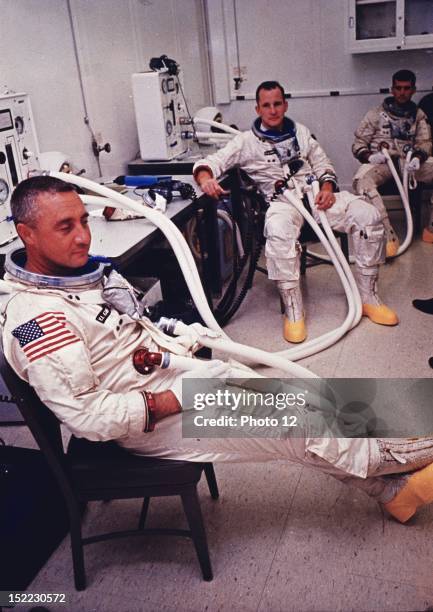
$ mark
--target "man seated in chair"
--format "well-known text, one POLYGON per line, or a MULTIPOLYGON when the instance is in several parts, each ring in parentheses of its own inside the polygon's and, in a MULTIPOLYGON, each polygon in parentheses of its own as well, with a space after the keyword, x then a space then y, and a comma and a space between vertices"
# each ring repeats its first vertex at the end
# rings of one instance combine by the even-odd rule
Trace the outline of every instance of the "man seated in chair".
MULTIPOLYGON (((384 143, 393 159, 402 163, 406 156, 406 146, 412 148, 412 157, 407 170, 414 175, 415 179, 428 182, 433 180, 433 157, 431 157, 431 133, 425 114, 411 99, 416 91, 416 76, 411 70, 398 70, 392 77, 391 96, 385 98, 381 105, 367 112, 355 133, 355 139, 352 149, 353 154, 362 164, 354 176, 353 186, 357 194, 366 196, 380 213, 386 234, 386 255, 391 258, 397 254, 399 242, 390 222, 385 206, 377 188, 393 178, 381 148, 384 143)), ((425 242, 433 243, 433 201, 432 199, 429 222, 423 232, 422 238, 425 242)))
POLYGON ((300 283, 300 253, 298 239, 304 219, 279 188, 282 184, 293 190, 293 185, 285 180, 295 170, 294 179, 302 190, 306 185, 307 178, 313 174, 318 178, 320 189, 315 201, 317 208, 326 212, 332 228, 351 234, 355 259, 355 271, 363 305, 363 315, 368 316, 373 322, 385 325, 396 325, 398 321, 397 315, 381 301, 377 293, 378 266, 384 261, 384 229, 376 210, 356 195, 345 192, 337 192, 337 179, 331 162, 319 144, 312 136, 307 127, 285 116, 288 106, 283 87, 277 81, 265 81, 258 86, 256 92, 256 112, 258 117, 254 122, 251 130, 239 134, 222 149, 197 162, 193 169, 195 179, 204 193, 217 199, 224 191, 217 179, 233 166, 239 166, 246 171, 262 190, 269 203, 265 221, 265 253, 269 279, 275 280, 285 308, 283 335, 288 342, 301 343, 307 336, 300 283))
POLYGON ((192 326, 190 339, 177 339, 166 335, 148 319, 130 308, 135 298, 128 283, 118 274, 104 276, 103 267, 88 256, 91 238, 87 213, 80 198, 70 184, 51 177, 40 176, 25 180, 16 187, 11 203, 17 231, 25 246, 7 257, 5 278, 0 283, 2 338, 5 357, 18 375, 32 386, 40 398, 68 428, 74 435, 96 441, 114 440, 128 451, 149 456, 202 462, 287 460, 319 469, 361 489, 378 501, 397 519, 405 523, 420 506, 433 500, 433 437, 415 439, 319 438, 298 437, 281 439, 263 438, 183 438, 181 418, 182 378, 208 378, 232 376, 230 363, 203 361, 204 366, 187 373, 174 369, 156 369, 151 373, 143 373, 136 360, 137 354, 144 349, 180 354, 197 340, 192 326))

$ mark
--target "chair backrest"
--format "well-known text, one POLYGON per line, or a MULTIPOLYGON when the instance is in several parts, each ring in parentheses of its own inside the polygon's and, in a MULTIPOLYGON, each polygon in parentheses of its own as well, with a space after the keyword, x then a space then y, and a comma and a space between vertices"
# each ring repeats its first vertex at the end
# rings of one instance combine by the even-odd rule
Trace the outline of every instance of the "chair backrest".
POLYGON ((75 495, 69 477, 59 421, 52 411, 42 402, 32 387, 18 376, 7 361, 2 350, 0 353, 0 373, 27 425, 28 426, 54 475, 64 495, 70 500, 75 500, 75 495))

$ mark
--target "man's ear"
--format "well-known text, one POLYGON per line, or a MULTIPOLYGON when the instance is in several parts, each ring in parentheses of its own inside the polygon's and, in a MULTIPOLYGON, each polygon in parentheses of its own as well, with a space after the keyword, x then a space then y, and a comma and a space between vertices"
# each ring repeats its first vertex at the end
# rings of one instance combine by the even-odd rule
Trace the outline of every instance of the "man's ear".
POLYGON ((28 225, 24 223, 18 223, 16 226, 16 230, 20 238, 25 245, 28 244, 32 244, 33 240, 33 229, 28 225))

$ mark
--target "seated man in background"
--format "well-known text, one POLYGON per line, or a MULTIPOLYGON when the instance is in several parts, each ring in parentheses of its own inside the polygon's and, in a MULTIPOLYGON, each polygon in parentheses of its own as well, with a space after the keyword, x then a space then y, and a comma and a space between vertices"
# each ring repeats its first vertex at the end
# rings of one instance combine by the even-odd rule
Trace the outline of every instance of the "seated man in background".
MULTIPOLYGON (((385 206, 377 188, 392 178, 391 171, 386 162, 386 158, 381 149, 384 142, 393 160, 402 163, 406 156, 405 146, 409 145, 413 151, 408 170, 418 181, 433 181, 433 158, 431 154, 432 145, 430 128, 424 113, 411 99, 416 90, 416 76, 411 70, 400 70, 392 76, 392 96, 386 97, 381 105, 371 110, 365 115, 355 133, 355 139, 352 149, 353 154, 362 164, 354 176, 353 186, 357 194, 366 196, 380 213, 386 234, 386 256, 391 257, 396 256, 399 246, 399 241, 391 225, 385 206)), ((432 199, 429 222, 424 230, 422 238, 425 242, 433 243, 433 201, 432 199)))
POLYGON ((293 186, 287 180, 292 167, 297 164, 294 178, 302 191, 310 174, 315 174, 320 184, 320 191, 315 199, 318 210, 326 210, 331 227, 352 235, 355 260, 355 271, 363 305, 363 315, 368 316, 373 322, 385 325, 394 325, 398 323, 397 315, 380 301, 376 288, 379 264, 384 262, 384 230, 378 214, 374 207, 349 192, 334 193, 337 189, 337 179, 332 164, 319 144, 312 136, 308 128, 285 116, 288 106, 282 86, 277 81, 267 81, 260 84, 256 91, 256 112, 258 116, 251 129, 238 135, 219 151, 197 162, 193 169, 194 176, 202 191, 212 197, 217 198, 224 193, 217 179, 233 166, 241 166, 262 190, 269 204, 265 219, 266 259, 269 278, 276 281, 285 309, 283 332, 284 338, 289 342, 299 343, 305 339, 307 334, 300 284, 300 250, 297 242, 304 219, 278 187, 282 183, 293 190, 293 186))
POLYGON ((87 213, 80 198, 70 184, 51 177, 40 176, 25 180, 16 187, 11 203, 17 231, 25 246, 7 257, 5 278, 0 284, 2 337, 5 356, 19 376, 33 386, 40 398, 76 436, 94 440, 114 440, 130 452, 169 459, 196 461, 256 461, 287 460, 313 467, 364 490, 401 522, 407 521, 421 505, 433 501, 433 437, 413 439, 324 438, 293 437, 283 438, 182 438, 181 406, 181 378, 209 378, 233 375, 229 364, 217 361, 203 362, 203 366, 185 374, 175 369, 157 369, 151 374, 141 372, 136 359, 138 351, 145 349, 181 354, 185 346, 180 340, 166 335, 147 318, 131 316, 125 294, 120 301, 113 288, 133 289, 116 273, 114 286, 103 274, 102 266, 90 260, 88 254, 91 239, 87 213))

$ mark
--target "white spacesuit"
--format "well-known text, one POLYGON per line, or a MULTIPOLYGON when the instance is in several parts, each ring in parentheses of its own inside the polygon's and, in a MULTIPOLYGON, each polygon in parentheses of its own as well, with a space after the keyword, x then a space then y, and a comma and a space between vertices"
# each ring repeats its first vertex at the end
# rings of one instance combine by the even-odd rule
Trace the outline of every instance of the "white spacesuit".
MULTIPOLYGON (((142 391, 173 390, 181 400, 178 382, 185 375, 176 370, 157 369, 149 375, 140 374, 134 366, 134 352, 144 347, 154 350, 164 349, 179 354, 189 353, 189 348, 163 333, 147 319, 120 312, 112 303, 120 303, 105 277, 101 265, 89 265, 81 275, 65 277, 50 277, 26 271, 23 267, 24 251, 17 251, 7 258, 5 279, 0 282, 1 322, 3 347, 7 359, 17 373, 34 387, 41 399, 75 435, 93 440, 116 440, 120 445, 137 454, 195 461, 256 461, 287 460, 317 468, 361 489, 385 505, 400 520, 407 520, 421 503, 407 503, 407 483, 413 481, 405 475, 387 478, 386 475, 422 469, 414 474, 414 478, 423 479, 433 460, 433 439, 405 440, 354 438, 310 438, 303 436, 280 439, 264 438, 183 438, 181 414, 175 414, 157 422, 154 432, 146 432, 146 421, 142 391)), ((212 377, 212 368, 207 365, 194 371, 193 377, 212 377)), ((229 364, 223 376, 230 376, 229 364)), ((114 285, 119 285, 119 275, 114 285)))
MULTIPOLYGON (((381 149, 383 142, 388 147, 389 155, 401 164, 405 158, 407 145, 414 150, 409 169, 417 181, 431 182, 433 178, 433 157, 431 157, 431 133, 425 114, 412 100, 402 106, 395 103, 393 96, 386 98, 381 105, 367 112, 356 131, 352 151, 354 155, 362 164, 354 176, 353 186, 356 193, 367 197, 380 213, 386 232, 386 254, 390 257, 396 254, 399 246, 397 237, 391 225, 385 206, 377 188, 393 177, 381 149)), ((433 199, 432 199, 429 222, 423 233, 423 241, 433 243, 433 199)))
MULTIPOLYGON (((260 118, 255 121, 251 130, 238 135, 222 149, 195 163, 193 170, 195 178, 204 168, 212 173, 213 177, 218 178, 233 166, 240 166, 257 183, 269 202, 264 229, 266 240, 265 252, 269 278, 276 281, 286 307, 286 321, 295 322, 303 316, 302 300, 299 288, 300 256, 297 241, 304 218, 290 203, 283 193, 275 194, 276 184, 285 179, 285 168, 296 162, 298 169, 294 177, 302 190, 306 184, 306 178, 314 174, 321 185, 326 181, 338 185, 333 167, 328 157, 306 127, 285 117, 284 132, 276 136, 262 130, 260 118)), ((398 322, 395 313, 381 303, 375 291, 379 264, 384 262, 384 229, 376 210, 359 197, 348 192, 335 193, 336 202, 326 212, 330 225, 335 229, 352 235, 357 277, 365 314, 378 323, 393 325, 398 322)), ((305 338, 293 336, 293 325, 288 329, 285 324, 284 335, 288 341, 299 342, 305 338)))

